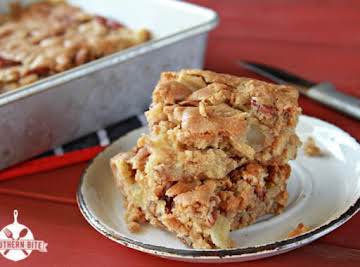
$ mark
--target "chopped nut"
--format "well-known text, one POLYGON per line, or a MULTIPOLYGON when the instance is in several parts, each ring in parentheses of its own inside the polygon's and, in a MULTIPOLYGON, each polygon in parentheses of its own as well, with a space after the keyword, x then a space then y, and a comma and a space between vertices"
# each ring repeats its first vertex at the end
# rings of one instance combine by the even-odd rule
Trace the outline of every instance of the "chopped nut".
POLYGON ((34 82, 38 80, 39 79, 38 75, 34 73, 35 74, 30 74, 21 78, 19 82, 22 85, 26 85, 34 82))
POLYGON ((252 98, 251 101, 251 106, 259 112, 263 113, 267 115, 271 115, 275 113, 275 111, 274 107, 271 106, 266 104, 262 104, 258 103, 256 99, 252 98))
POLYGON ((200 102, 199 105, 199 112, 201 116, 206 117, 207 117, 206 108, 204 103, 202 102, 200 102))
POLYGON ((6 59, 2 57, 0 57, 0 68, 6 68, 19 65, 21 64, 21 62, 15 61, 14 60, 6 59))
POLYGON ((166 191, 166 195, 172 197, 173 197, 186 192, 189 191, 195 187, 195 183, 193 182, 188 183, 186 182, 181 181, 175 184, 166 191))
POLYGON ((89 51, 87 48, 83 47, 84 48, 80 48, 78 52, 76 53, 75 58, 75 64, 78 65, 84 64, 84 63, 88 61, 90 57, 88 56, 90 56, 89 51))
POLYGON ((33 68, 29 70, 26 74, 26 75, 30 75, 35 74, 39 76, 43 76, 47 75, 50 71, 50 68, 46 66, 41 66, 39 67, 33 68))
POLYGON ((118 29, 124 26, 120 23, 114 20, 109 19, 101 16, 97 16, 95 17, 96 21, 97 21, 101 24, 114 30, 118 29))
POLYGON ((206 86, 206 84, 202 78, 197 76, 191 75, 186 74, 181 72, 178 77, 177 81, 185 85, 193 91, 200 89, 206 86))
POLYGON ((16 81, 18 80, 20 76, 20 72, 19 72, 18 68, 9 68, 0 73, 0 80, 7 83, 16 81))

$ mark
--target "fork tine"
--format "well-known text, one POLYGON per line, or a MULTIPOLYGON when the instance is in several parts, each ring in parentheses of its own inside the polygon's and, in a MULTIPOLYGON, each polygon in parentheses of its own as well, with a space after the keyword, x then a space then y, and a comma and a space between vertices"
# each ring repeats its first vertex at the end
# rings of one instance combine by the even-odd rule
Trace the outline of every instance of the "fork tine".
POLYGON ((9 238, 13 235, 12 234, 9 229, 5 228, 4 231, 6 236, 9 238))

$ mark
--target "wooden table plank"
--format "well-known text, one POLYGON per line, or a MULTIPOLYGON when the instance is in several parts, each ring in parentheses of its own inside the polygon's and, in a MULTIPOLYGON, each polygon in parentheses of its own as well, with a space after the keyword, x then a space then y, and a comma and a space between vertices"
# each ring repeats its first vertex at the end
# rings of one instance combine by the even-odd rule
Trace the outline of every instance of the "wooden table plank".
POLYGON ((76 203, 76 193, 80 177, 83 171, 88 163, 80 163, 82 164, 73 165, 65 168, 59 169, 49 172, 33 175, 29 175, 24 177, 20 177, 10 180, 0 182, 1 186, 0 189, 0 193, 6 193, 16 195, 20 195, 19 192, 24 192, 27 196, 32 193, 39 195, 51 197, 56 197, 60 199, 64 199, 70 202, 76 203))
MULTIPOLYGON (((360 37, 350 33, 356 32, 359 21, 360 2, 355 0, 346 2, 346 6, 343 2, 335 0, 331 1, 301 1, 275 0, 271 1, 255 0, 224 0, 220 1, 216 0, 190 0, 190 2, 214 9, 219 13, 221 20, 225 21, 234 20, 241 22, 250 22, 248 27, 256 30, 250 31, 255 34, 259 32, 270 32, 267 27, 278 26, 270 29, 276 31, 280 29, 284 29, 298 26, 303 29, 308 29, 308 34, 316 36, 327 36, 328 33, 344 34, 350 40, 358 41, 360 37), (337 28, 333 29, 328 25, 343 26, 342 32, 335 32, 337 28), (260 24, 264 27, 255 27, 260 25, 257 23, 267 22, 267 24, 260 24), (318 27, 323 27, 324 31, 317 31, 318 27), (315 26, 314 30, 311 29, 315 26)), ((284 35, 289 38, 293 37, 298 38, 294 32, 286 32, 290 36, 284 35)), ((336 38, 332 37, 329 42, 334 43, 341 41, 336 38)), ((232 28, 233 32, 238 31, 247 30, 242 28, 232 28)), ((223 31, 215 30, 219 33, 226 34, 226 29, 223 31)), ((311 42, 314 40, 307 40, 311 42)))
MULTIPOLYGON (((90 227, 80 213, 74 206, 38 201, 0 194, 1 211, 0 218, 1 225, 6 225, 12 223, 12 212, 16 207, 19 211, 19 222, 29 227, 37 240, 43 240, 48 243, 48 253, 44 254, 35 251, 27 260, 16 263, 17 266, 91 266, 100 264, 104 266, 166 266, 170 264, 175 267, 182 266, 199 266, 194 264, 166 260, 129 249, 105 238, 90 227)), ((318 266, 360 266, 360 250, 342 247, 316 242, 308 246, 283 255, 261 260, 246 263, 247 266, 288 266, 289 262, 293 266, 304 266, 311 264, 318 266)), ((0 257, 0 267, 16 266, 2 257, 0 257)), ((225 266, 238 266, 237 262, 225 266)), ((219 266, 214 264, 206 264, 210 266, 219 266)))
POLYGON ((358 75, 360 68, 360 49, 356 50, 348 49, 338 49, 333 47, 327 46, 305 45, 291 42, 271 41, 264 42, 260 40, 232 38, 214 38, 209 40, 208 50, 206 60, 206 68, 223 72, 237 74, 241 74, 241 70, 237 63, 240 60, 251 60, 269 64, 282 68, 295 73, 308 79, 319 82, 324 81, 332 81, 340 90, 358 97, 360 97, 360 75, 358 75))

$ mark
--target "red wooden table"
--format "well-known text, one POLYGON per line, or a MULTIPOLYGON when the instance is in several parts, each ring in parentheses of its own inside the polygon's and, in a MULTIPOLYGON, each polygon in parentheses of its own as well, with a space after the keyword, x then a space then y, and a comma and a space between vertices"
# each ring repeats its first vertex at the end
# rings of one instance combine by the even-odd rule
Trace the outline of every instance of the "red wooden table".
MULTIPOLYGON (((331 80, 344 92, 360 97, 360 34, 360 1, 346 1, 346 5, 339 1, 295 1, 279 0, 275 1, 245 0, 241 1, 231 0, 196 0, 192 1, 219 11, 222 23, 210 36, 205 68, 217 71, 249 76, 254 76, 238 67, 235 62, 239 59, 255 60, 285 68, 316 81, 331 80)), ((44 240, 49 244, 47 253, 34 252, 27 260, 16 263, 11 262, 0 256, 0 266, 168 266, 190 266, 190 263, 174 262, 141 253, 119 245, 103 237, 89 226, 78 211, 75 200, 75 194, 80 176, 87 163, 81 163, 72 166, 43 173, 0 182, 0 228, 12 222, 12 213, 16 207, 19 211, 19 220, 32 230, 36 239, 44 240)), ((310 264, 318 266, 360 266, 360 215, 358 214, 343 226, 328 235, 309 245, 286 254, 262 260, 246 263, 247 266, 302 266, 310 264)), ((302 97, 300 102, 305 114, 321 118, 342 127, 360 141, 360 123, 302 97)), ((235 266, 240 264, 228 264, 228 266, 235 266)))

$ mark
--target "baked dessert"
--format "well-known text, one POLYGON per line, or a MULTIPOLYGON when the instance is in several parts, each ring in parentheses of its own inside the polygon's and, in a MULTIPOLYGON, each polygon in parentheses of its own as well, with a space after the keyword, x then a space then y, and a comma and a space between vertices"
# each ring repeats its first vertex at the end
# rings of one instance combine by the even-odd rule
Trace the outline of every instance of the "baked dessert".
POLYGON ((300 141, 294 131, 300 111, 297 104, 298 92, 291 87, 275 85, 250 79, 200 70, 183 70, 177 73, 173 72, 164 72, 153 93, 153 101, 147 115, 150 133, 139 138, 137 144, 131 151, 120 154, 111 159, 111 167, 117 183, 125 198, 126 221, 131 231, 139 231, 142 223, 147 223, 164 228, 174 233, 187 244, 195 248, 226 248, 234 246, 229 236, 230 231, 249 225, 262 215, 280 213, 286 204, 288 195, 286 185, 290 172, 288 161, 295 158, 300 141))
POLYGON ((135 45, 148 41, 151 33, 145 29, 135 31, 128 28, 116 21, 99 16, 91 15, 74 6, 67 4, 63 1, 43 1, 22 7, 18 4, 13 4, 9 15, 3 15, 0 20, 0 92, 11 90, 38 80, 83 64, 90 61, 135 45))

